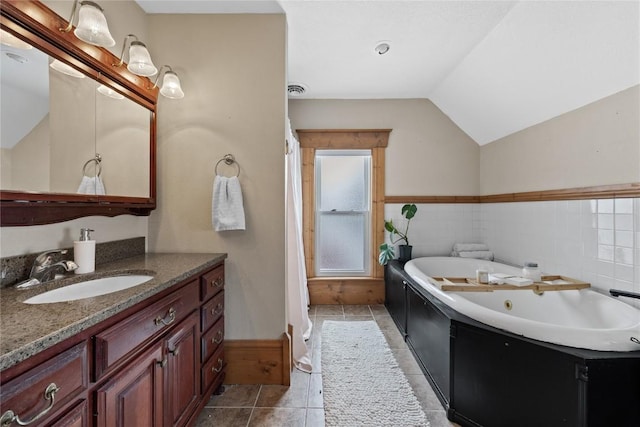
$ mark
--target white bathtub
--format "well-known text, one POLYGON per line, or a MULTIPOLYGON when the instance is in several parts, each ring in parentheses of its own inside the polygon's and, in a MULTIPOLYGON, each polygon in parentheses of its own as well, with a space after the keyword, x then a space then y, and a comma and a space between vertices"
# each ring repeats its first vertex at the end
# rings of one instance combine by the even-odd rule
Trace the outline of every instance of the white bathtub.
POLYGON ((606 351, 629 351, 640 350, 640 310, 613 298, 588 289, 579 290, 549 291, 540 296, 529 290, 499 290, 491 292, 444 292, 430 282, 430 277, 475 277, 475 269, 484 269, 496 273, 520 274, 520 269, 499 263, 472 259, 444 257, 425 257, 411 260, 405 266, 405 270, 417 284, 458 312, 485 324, 533 339, 572 347, 606 351), (511 303, 511 310, 507 310, 505 303, 508 299, 511 303))

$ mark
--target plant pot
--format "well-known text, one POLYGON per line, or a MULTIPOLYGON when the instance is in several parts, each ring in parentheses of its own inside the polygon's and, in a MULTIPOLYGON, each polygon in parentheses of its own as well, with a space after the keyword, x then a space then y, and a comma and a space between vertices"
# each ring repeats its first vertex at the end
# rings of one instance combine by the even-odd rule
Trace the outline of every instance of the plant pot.
POLYGON ((401 262, 406 262, 410 260, 411 260, 412 249, 412 245, 399 245, 398 248, 399 249, 399 253, 398 260, 401 262))

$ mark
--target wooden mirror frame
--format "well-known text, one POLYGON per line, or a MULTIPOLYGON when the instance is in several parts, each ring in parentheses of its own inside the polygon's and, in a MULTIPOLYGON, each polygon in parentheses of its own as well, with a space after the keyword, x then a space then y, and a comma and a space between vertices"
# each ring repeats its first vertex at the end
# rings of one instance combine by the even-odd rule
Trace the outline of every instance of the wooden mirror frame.
POLYGON ((148 78, 138 76, 128 71, 126 67, 113 67, 119 62, 118 58, 106 49, 86 43, 76 37, 72 32, 62 32, 59 28, 65 28, 69 23, 39 1, 27 1, 3 0, 0 4, 0 25, 2 29, 13 34, 49 55, 74 65, 99 83, 112 87, 150 111, 150 160, 149 197, 136 197, 27 192, 0 190, 0 226, 20 226, 50 224, 93 215, 112 217, 125 214, 141 216, 148 216, 156 206, 156 109, 159 90, 148 78))

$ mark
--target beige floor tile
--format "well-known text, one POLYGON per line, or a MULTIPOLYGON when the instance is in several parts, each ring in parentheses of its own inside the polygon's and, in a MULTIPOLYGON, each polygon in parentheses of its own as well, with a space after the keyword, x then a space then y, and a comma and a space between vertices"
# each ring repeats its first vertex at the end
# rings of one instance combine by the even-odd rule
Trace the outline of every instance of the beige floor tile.
POLYGON ((343 306, 341 305, 316 305, 316 316, 337 316, 335 315, 344 316, 343 306))
POLYGON ((383 304, 378 304, 380 305, 371 305, 369 306, 371 311, 374 316, 375 317, 383 315, 387 315, 388 316, 389 314, 386 308, 383 304))
POLYGON ((314 317, 316 315, 316 311, 317 307, 316 305, 310 305, 308 311, 309 317, 314 317))
POLYGON ((324 409, 309 408, 307 409, 306 422, 306 427, 325 427, 324 409))
POLYGON ((457 423, 453 423, 446 418, 445 410, 440 410, 438 411, 424 411, 430 424, 430 427, 458 427, 457 423))
POLYGON ((252 408, 205 408, 199 416, 195 427, 246 427, 252 412, 252 408))
POLYGON ((321 347, 319 346, 317 347, 313 347, 312 356, 312 372, 315 373, 321 373, 321 347))
POLYGON ((414 375, 422 374, 422 370, 420 368, 413 355, 409 349, 393 349, 391 350, 395 357, 398 364, 405 375, 416 374, 414 375))
POLYGON ((397 330, 397 327, 391 316, 387 315, 388 316, 376 316, 375 319, 380 329, 385 330, 397 330))
POLYGON ((404 349, 408 348, 403 336, 396 328, 392 329, 389 328, 381 329, 381 330, 388 344, 391 349, 404 349))
POLYGON ((317 374, 311 374, 309 387, 307 408, 324 408, 323 394, 322 381, 322 377, 319 373, 317 374))
POLYGON ((291 383, 290 387, 277 385, 262 385, 255 407, 270 407, 305 408, 307 404, 310 374, 299 372, 293 372, 291 375, 291 383))
POLYGON ((368 305, 344 305, 343 308, 345 316, 364 316, 373 317, 368 305))
POLYGON ((254 408, 248 427, 305 427, 306 415, 307 410, 304 408, 254 408))
POLYGON ((416 396, 420 402, 423 410, 444 410, 434 391, 423 374, 417 375, 406 375, 407 378, 416 396))
POLYGON ((260 389, 260 385, 225 385, 223 394, 212 396, 206 406, 209 407, 248 407, 252 408, 255 404, 260 389))

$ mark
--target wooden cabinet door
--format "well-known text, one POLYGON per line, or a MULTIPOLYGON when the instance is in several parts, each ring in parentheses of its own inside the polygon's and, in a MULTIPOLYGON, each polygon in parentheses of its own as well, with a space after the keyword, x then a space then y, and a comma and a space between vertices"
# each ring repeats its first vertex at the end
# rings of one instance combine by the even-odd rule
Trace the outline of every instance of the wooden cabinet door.
POLYGON ((51 423, 50 427, 88 427, 88 418, 87 405, 86 400, 80 401, 80 403, 70 410, 63 416, 52 424, 51 423))
POLYGON ((167 357, 168 362, 165 380, 166 387, 165 402, 166 426, 181 426, 185 424, 198 402, 198 371, 199 353, 198 349, 199 341, 199 315, 195 310, 191 315, 177 326, 166 339, 167 357))
POLYGON ((156 427, 163 424, 163 399, 164 377, 167 361, 163 351, 163 343, 160 342, 132 362, 122 371, 97 390, 97 427, 156 427))

